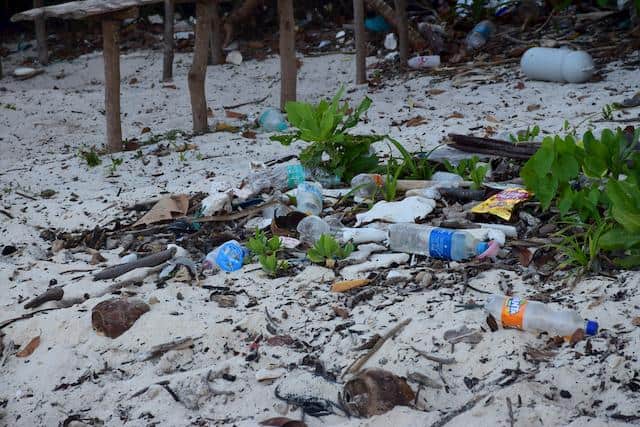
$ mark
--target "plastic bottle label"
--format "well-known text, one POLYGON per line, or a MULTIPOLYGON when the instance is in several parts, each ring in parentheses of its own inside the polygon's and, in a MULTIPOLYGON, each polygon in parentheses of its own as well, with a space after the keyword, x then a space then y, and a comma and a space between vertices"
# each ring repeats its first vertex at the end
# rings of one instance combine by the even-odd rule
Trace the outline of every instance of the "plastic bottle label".
POLYGON ((216 258, 216 264, 224 271, 230 272, 237 270, 242 267, 245 253, 242 247, 232 242, 227 242, 220 247, 216 258))
POLYGON ((504 302, 502 311, 501 320, 502 326, 505 328, 510 328, 523 329, 523 318, 527 303, 527 300, 517 297, 507 297, 504 302))
POLYGON ((298 186, 298 190, 314 194, 321 198, 322 198, 322 195, 319 189, 315 186, 311 184, 304 182, 298 186))
POLYGON ((451 260, 451 255, 452 239, 454 232, 449 230, 439 229, 435 229, 431 231, 429 238, 429 253, 431 257, 440 259, 451 260))
POLYGON ((289 188, 294 188, 299 184, 305 181, 305 173, 304 169, 302 165, 288 165, 286 171, 287 169, 287 184, 289 188))

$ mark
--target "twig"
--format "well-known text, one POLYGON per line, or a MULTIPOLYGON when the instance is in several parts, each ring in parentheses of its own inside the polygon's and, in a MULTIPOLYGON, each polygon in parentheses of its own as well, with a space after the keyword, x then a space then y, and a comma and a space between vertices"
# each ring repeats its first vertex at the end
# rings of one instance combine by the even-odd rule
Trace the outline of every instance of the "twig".
POLYGON ((481 400, 487 395, 485 394, 474 397, 458 409, 448 413, 433 424, 429 427, 442 427, 446 425, 450 421, 454 418, 463 413, 470 410, 481 400))
POLYGON ((412 350, 413 350, 420 355, 425 358, 434 362, 441 364, 453 364, 457 361, 453 358, 445 358, 429 354, 412 346, 410 346, 412 350))
POLYGON ((264 97, 257 100, 254 100, 241 103, 232 105, 224 106, 222 107, 225 109, 231 109, 240 107, 252 104, 259 104, 265 101, 270 95, 268 95, 264 97))
POLYGON ((399 323, 377 341, 375 345, 364 355, 360 358, 355 361, 341 376, 342 379, 348 373, 354 373, 358 372, 365 363, 383 346, 386 341, 395 336, 407 325, 411 322, 411 318, 407 318, 399 323))
POLYGON ((159 356, 169 351, 173 350, 182 349, 191 346, 193 343, 194 338, 187 337, 181 339, 175 340, 170 342, 157 345, 153 347, 148 351, 139 353, 136 357, 136 361, 142 362, 159 356))
POLYGON ((33 298, 27 302, 24 306, 25 309, 35 308, 49 301, 57 301, 62 299, 64 295, 63 288, 58 286, 49 289, 43 293, 33 298))
POLYGON ((94 275, 94 280, 103 280, 116 278, 132 270, 143 267, 153 267, 163 263, 172 258, 178 250, 174 247, 173 247, 128 263, 120 264, 104 269, 94 275))
POLYGON ((60 308, 50 308, 46 309, 43 309, 35 311, 28 313, 16 318, 10 319, 7 320, 1 323, 0 324, 0 330, 9 325, 17 321, 26 319, 30 318, 39 313, 46 312, 59 309, 60 308))
POLYGON ((510 427, 514 427, 515 424, 515 420, 513 414, 512 403, 510 397, 507 397, 506 400, 508 411, 510 426, 510 427))
POLYGON ((532 32, 532 34, 536 34, 540 32, 543 28, 545 28, 552 18, 554 16, 555 10, 549 14, 549 15, 547 19, 539 28, 532 32))
POLYGON ((23 193, 19 191, 15 190, 14 192, 18 195, 34 201, 38 201, 37 200, 36 198, 29 195, 23 193))
POLYGON ((1 210, 0 208, 0 213, 1 213, 5 215, 9 218, 12 219, 14 219, 13 215, 12 215, 7 211, 5 210, 1 210))

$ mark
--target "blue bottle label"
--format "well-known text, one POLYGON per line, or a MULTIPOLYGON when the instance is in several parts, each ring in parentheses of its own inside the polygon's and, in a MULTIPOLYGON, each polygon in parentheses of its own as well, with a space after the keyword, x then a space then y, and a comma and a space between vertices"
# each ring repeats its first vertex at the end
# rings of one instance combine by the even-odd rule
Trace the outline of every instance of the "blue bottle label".
POLYGON ((454 232, 449 230, 435 228, 431 232, 429 238, 429 253, 431 257, 448 260, 451 260, 452 239, 454 232))
POLYGON ((304 169, 302 165, 288 165, 287 168, 287 184, 289 188, 294 188, 299 184, 305 181, 305 173, 304 169))
POLYGON ((227 242, 221 246, 216 257, 216 262, 220 269, 227 272, 238 270, 242 267, 245 253, 243 248, 234 242, 227 242))

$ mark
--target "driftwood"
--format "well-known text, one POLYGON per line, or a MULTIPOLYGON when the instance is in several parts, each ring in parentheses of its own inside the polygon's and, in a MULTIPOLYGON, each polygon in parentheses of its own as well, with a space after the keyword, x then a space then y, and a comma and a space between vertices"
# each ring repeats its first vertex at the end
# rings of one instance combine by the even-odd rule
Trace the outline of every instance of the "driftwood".
POLYGON ((175 247, 173 247, 128 263, 119 264, 102 270, 94 275, 94 280, 103 280, 116 278, 132 270, 144 267, 154 267, 167 261, 173 257, 177 251, 175 247))
POLYGON ((49 301, 58 301, 62 299, 64 295, 63 288, 58 286, 49 289, 43 293, 33 298, 27 302, 24 306, 25 309, 35 308, 49 301))
MULTIPOLYGON (((395 11, 383 0, 366 0, 366 3, 373 9, 385 18, 391 25, 397 29, 399 24, 397 18, 395 11)), ((415 28, 407 23, 407 27, 409 42, 415 50, 420 50, 429 45, 415 28)))
POLYGON ((521 142, 516 144, 509 142, 500 140, 455 134, 448 134, 450 141, 447 142, 448 145, 461 151, 496 156, 508 157, 520 159, 529 159, 540 147, 540 143, 534 142, 521 142))
POLYGON ((84 19, 89 17, 110 14, 134 7, 157 3, 161 3, 164 0, 84 0, 82 1, 74 1, 52 6, 42 7, 29 10, 14 15, 10 18, 13 22, 20 21, 29 21, 41 17, 45 19, 49 18, 72 19, 84 19))

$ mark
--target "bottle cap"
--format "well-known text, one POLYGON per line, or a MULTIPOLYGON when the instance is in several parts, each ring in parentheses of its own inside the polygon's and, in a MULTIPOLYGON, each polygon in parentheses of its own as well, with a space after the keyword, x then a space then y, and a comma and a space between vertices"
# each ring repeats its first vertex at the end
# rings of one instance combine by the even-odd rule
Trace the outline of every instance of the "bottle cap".
POLYGON ((597 334, 598 328, 599 327, 597 322, 595 321, 587 320, 586 324, 585 331, 586 334, 592 336, 597 334))
POLYGON ((481 242, 476 245, 476 254, 479 255, 485 252, 489 247, 489 243, 485 242, 481 242))

